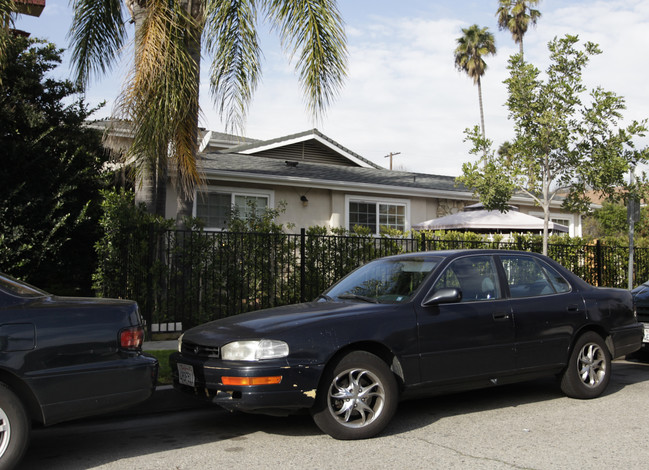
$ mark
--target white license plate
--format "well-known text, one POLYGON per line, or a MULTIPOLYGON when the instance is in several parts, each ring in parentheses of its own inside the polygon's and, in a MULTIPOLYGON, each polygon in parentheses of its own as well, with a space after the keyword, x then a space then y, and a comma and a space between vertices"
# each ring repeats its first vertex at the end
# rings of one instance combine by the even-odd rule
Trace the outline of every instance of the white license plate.
POLYGON ((177 363, 178 370, 179 384, 190 386, 195 386, 195 377, 192 365, 177 363))
POLYGON ((644 329, 644 335, 643 342, 645 343, 649 343, 649 325, 645 324, 644 329))

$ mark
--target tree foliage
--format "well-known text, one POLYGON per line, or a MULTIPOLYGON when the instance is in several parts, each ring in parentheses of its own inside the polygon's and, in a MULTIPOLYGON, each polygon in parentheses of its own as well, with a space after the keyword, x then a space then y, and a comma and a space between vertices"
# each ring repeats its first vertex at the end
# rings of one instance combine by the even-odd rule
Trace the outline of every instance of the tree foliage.
POLYGON ((590 57, 601 52, 596 44, 587 41, 580 50, 577 36, 568 36, 549 42, 550 64, 544 74, 533 65, 523 61, 520 55, 513 56, 509 62, 510 77, 505 81, 508 91, 507 109, 514 126, 514 139, 497 154, 491 150, 492 142, 479 135, 476 129, 466 131, 467 139, 473 143, 472 153, 479 156, 478 161, 464 164, 460 182, 473 190, 487 208, 506 211, 508 202, 515 193, 521 193, 529 197, 543 209, 545 222, 544 237, 544 253, 547 252, 548 225, 551 205, 560 199, 564 209, 583 213, 587 212, 590 202, 586 194, 588 190, 593 190, 606 197, 638 197, 645 178, 641 176, 635 184, 627 183, 626 178, 630 169, 648 160, 648 149, 636 149, 635 140, 646 133, 646 121, 633 121, 625 127, 620 124, 625 103, 622 97, 598 87, 588 91, 582 80, 582 73, 590 57))
POLYGON ((499 6, 496 14, 498 21, 499 30, 509 30, 515 43, 519 44, 520 53, 523 57, 523 39, 531 23, 534 27, 541 16, 541 12, 533 7, 539 4, 540 0, 499 0, 499 6))
POLYGON ((483 104, 482 97, 481 78, 485 74, 487 67, 484 57, 495 54, 496 52, 495 39, 492 33, 488 31, 488 27, 480 28, 476 23, 470 27, 462 29, 463 35, 456 40, 457 45, 454 54, 455 65, 458 70, 466 73, 478 87, 481 128, 484 136, 485 130, 483 104))
POLYGON ((128 38, 126 24, 130 21, 135 24, 135 56, 132 71, 127 78, 116 109, 119 117, 133 123, 134 139, 129 157, 133 157, 138 178, 147 192, 143 198, 149 210, 164 216, 163 204, 167 174, 174 176, 179 197, 179 221, 190 215, 195 187, 200 181, 200 171, 196 164, 198 146, 199 90, 201 51, 210 61, 210 89, 215 105, 229 130, 242 131, 250 102, 261 77, 262 58, 257 31, 259 19, 264 18, 278 34, 294 62, 308 108, 317 120, 339 92, 346 74, 347 60, 346 40, 342 21, 335 0, 266 0, 226 2, 211 0, 74 0, 72 4, 75 13, 70 33, 76 77, 85 86, 92 75, 101 75, 110 69, 124 48, 128 38))
POLYGON ((2 167, 0 174, 0 270, 58 293, 88 292, 95 260, 93 246, 98 234, 97 226, 99 191, 103 184, 100 174, 104 159, 100 135, 84 127, 83 123, 93 112, 77 94, 79 90, 69 81, 56 81, 46 75, 61 63, 61 50, 46 42, 16 37, 9 42, 6 49, 7 63, 1 72, 3 89, 0 99, 0 140, 2 167))

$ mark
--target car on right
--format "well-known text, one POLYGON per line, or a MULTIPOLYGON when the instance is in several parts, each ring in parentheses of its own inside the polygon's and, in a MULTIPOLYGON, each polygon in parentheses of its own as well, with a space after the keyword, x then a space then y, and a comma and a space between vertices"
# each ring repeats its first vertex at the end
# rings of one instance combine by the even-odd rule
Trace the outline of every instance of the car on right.
POLYGON ((644 336, 643 338, 641 352, 646 353, 649 349, 649 281, 646 282, 638 286, 631 291, 637 313, 638 320, 644 324, 644 336))

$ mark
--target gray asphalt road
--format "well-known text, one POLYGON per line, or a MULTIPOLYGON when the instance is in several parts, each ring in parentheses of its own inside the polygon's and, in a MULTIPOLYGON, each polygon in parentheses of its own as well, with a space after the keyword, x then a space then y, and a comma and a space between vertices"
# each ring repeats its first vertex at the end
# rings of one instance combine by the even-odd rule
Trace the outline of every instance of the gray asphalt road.
POLYGON ((622 361, 614 363, 612 380, 606 394, 597 400, 580 401, 563 397, 553 379, 401 403, 396 417, 386 432, 374 439, 348 442, 334 440, 320 433, 308 415, 280 418, 227 413, 217 408, 125 418, 106 418, 73 423, 35 431, 30 449, 20 469, 215 469, 341 469, 345 468, 472 469, 561 469, 606 468, 642 469, 649 467, 649 364, 622 361))

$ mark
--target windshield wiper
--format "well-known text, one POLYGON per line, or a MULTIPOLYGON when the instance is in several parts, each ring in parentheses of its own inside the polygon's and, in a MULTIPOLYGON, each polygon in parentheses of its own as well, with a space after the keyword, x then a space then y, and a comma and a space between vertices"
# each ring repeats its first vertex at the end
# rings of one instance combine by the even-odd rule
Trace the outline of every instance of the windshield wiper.
POLYGON ((338 295, 336 296, 340 299, 349 299, 360 300, 371 303, 379 303, 379 301, 375 298, 362 295, 349 293, 345 293, 345 294, 338 295))
POLYGON ((332 302, 335 300, 329 296, 325 294, 321 294, 315 299, 318 300, 323 299, 328 302, 332 302))

